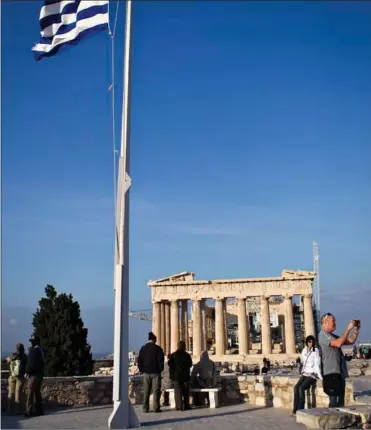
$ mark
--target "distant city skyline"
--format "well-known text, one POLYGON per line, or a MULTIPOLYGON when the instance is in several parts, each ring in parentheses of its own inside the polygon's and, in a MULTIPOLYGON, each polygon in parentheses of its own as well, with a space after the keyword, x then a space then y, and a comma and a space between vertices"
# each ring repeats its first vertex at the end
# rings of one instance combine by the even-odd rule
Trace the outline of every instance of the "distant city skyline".
MULTIPOLYGON (((196 273, 196 279, 279 276, 283 268, 312 270, 312 241, 319 242, 322 292, 321 310, 336 313, 339 333, 351 317, 363 320, 360 338, 371 338, 368 297, 371 291, 370 171, 371 149, 371 51, 370 2, 194 2, 134 1, 133 24, 132 151, 131 259, 130 310, 151 308, 151 297, 147 281, 188 270, 196 273)), ((18 341, 29 339, 32 316, 47 284, 53 284, 59 292, 71 293, 79 301, 94 353, 113 350, 113 281, 114 197, 113 189, 109 35, 98 34, 54 57, 36 64, 30 49, 39 38, 39 15, 41 2, 3 2, 2 11, 2 348, 8 350, 18 341)), ((120 121, 125 10, 121 3, 116 34, 116 134, 120 137, 120 121)), ((131 320, 131 347, 137 349, 146 339, 151 323, 131 320)))

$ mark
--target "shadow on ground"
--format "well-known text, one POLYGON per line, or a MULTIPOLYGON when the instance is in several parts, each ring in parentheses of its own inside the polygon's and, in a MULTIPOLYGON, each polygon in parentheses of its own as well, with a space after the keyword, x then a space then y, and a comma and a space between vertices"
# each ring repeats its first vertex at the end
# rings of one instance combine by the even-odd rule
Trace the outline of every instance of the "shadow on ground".
MULTIPOLYGON (((1 429, 22 429, 22 423, 29 420, 33 420, 33 418, 25 418, 22 414, 16 415, 7 415, 5 412, 1 417, 1 429)), ((74 413, 85 412, 91 410, 91 406, 60 406, 52 408, 46 410, 45 415, 48 416, 63 414, 63 415, 68 414, 74 413)), ((94 407, 94 410, 111 410, 113 405, 103 405, 94 407)))
POLYGON ((20 415, 10 415, 2 414, 1 419, 1 429, 21 429, 20 425, 20 421, 25 418, 20 415))
MULTIPOLYGON (((216 418, 222 416, 228 416, 232 415, 249 413, 268 408, 264 407, 252 408, 248 409, 244 408, 239 409, 232 412, 223 412, 223 407, 218 409, 219 413, 206 413, 204 412, 211 409, 206 408, 196 408, 204 413, 203 415, 195 415, 185 416, 183 415, 178 418, 174 417, 167 419, 161 419, 165 415, 166 417, 166 411, 163 412, 160 419, 153 420, 149 421, 141 421, 141 427, 147 427, 157 425, 169 424, 171 423, 192 421, 205 419, 216 418)), ((185 414, 188 412, 184 412, 181 414, 185 414)))

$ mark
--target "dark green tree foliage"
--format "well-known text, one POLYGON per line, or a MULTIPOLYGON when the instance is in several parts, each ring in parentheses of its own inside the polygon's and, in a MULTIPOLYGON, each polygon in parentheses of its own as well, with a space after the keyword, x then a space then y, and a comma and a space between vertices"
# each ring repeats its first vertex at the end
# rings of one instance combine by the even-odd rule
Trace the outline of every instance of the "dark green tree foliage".
POLYGON ((91 348, 87 341, 88 330, 84 326, 83 322, 80 315, 80 306, 78 302, 73 300, 72 294, 61 294, 57 295, 56 289, 52 285, 48 285, 45 289, 46 297, 41 298, 39 302, 39 307, 33 315, 33 325, 34 329, 33 334, 39 336, 43 347, 46 353, 46 371, 48 376, 64 376, 87 375, 92 373, 93 366, 91 348))

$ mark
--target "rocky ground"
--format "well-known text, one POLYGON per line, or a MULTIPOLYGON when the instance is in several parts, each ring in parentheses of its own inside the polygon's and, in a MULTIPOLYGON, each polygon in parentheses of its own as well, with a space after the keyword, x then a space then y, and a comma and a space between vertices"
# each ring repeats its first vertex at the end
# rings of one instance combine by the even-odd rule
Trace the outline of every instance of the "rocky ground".
POLYGON ((354 359, 354 360, 349 361, 347 362, 348 372, 350 377, 365 376, 371 376, 371 360, 354 359))

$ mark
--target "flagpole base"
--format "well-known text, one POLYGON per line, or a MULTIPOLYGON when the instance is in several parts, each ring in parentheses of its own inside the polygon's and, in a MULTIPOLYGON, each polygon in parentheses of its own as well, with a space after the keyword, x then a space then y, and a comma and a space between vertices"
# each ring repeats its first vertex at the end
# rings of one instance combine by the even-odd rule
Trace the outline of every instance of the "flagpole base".
POLYGON ((129 399, 127 400, 128 404, 122 401, 115 401, 114 404, 113 410, 108 420, 108 425, 109 429, 125 429, 140 428, 140 422, 129 399))

